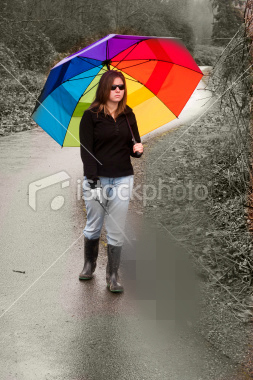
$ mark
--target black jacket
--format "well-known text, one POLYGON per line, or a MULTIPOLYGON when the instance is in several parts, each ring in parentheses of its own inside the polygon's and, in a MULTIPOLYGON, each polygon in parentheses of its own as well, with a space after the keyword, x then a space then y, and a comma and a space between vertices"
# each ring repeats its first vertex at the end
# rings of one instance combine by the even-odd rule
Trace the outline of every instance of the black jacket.
MULTIPOLYGON (((80 137, 80 151, 83 164, 83 174, 94 183, 90 186, 94 188, 100 176, 111 177, 120 177, 134 174, 130 156, 137 157, 133 150, 132 136, 124 113, 120 114, 115 121, 111 115, 105 115, 103 111, 97 114, 95 109, 85 111, 80 122, 79 139, 80 137)), ((136 142, 141 142, 135 116, 131 108, 126 106, 126 114, 134 135, 136 142)))

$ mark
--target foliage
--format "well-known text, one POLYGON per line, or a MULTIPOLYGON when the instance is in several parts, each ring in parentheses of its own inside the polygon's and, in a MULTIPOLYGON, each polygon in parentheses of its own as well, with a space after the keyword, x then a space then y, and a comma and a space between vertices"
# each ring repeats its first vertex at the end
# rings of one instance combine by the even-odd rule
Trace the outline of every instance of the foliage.
POLYGON ((193 49, 193 35, 192 28, 187 22, 184 16, 187 12, 189 5, 189 0, 181 0, 180 8, 174 0, 169 2, 146 0, 138 0, 134 2, 130 0, 109 0, 105 2, 98 0, 88 0, 85 2, 78 0, 74 2, 61 2, 58 0, 51 2, 45 0, 43 3, 36 0, 28 0, 28 11, 27 18, 31 20, 36 20, 37 29, 49 37, 51 42, 57 51, 62 52, 67 52, 82 41, 89 40, 94 40, 97 35, 102 36, 113 33, 115 33, 119 30, 134 31, 134 34, 164 36, 171 36, 181 38, 189 49, 193 49))
POLYGON ((4 134, 8 134, 11 132, 15 132, 23 130, 30 129, 34 123, 31 119, 31 114, 34 107, 36 98, 39 94, 44 82, 44 75, 39 73, 26 70, 19 75, 14 72, 15 78, 8 76, 2 78, 0 97, 0 117, 1 127, 4 131, 4 134))
POLYGON ((250 122, 250 101, 252 94, 252 81, 250 69, 249 41, 245 35, 245 28, 241 27, 234 38, 214 66, 209 86, 214 93, 219 95, 218 101, 220 118, 219 122, 220 128, 219 135, 215 143, 217 147, 214 161, 212 165, 215 181, 212 188, 212 199, 209 204, 209 213, 217 226, 218 231, 224 230, 225 234, 218 234, 222 245, 221 250, 223 259, 218 265, 218 271, 227 260, 226 269, 222 269, 222 280, 228 284, 235 282, 238 289, 249 291, 249 287, 252 283, 251 250, 251 238, 247 226, 246 219, 249 212, 248 195, 250 183, 250 153, 251 149, 250 122))
POLYGON ((21 64, 20 60, 17 57, 14 52, 3 43, 0 43, 0 62, 8 69, 6 70, 1 64, 0 66, 0 70, 1 78, 8 77, 9 77, 9 74, 7 70, 8 70, 13 73, 16 73, 17 69, 21 64))
MULTIPOLYGON (((0 24, 0 34, 2 34, 2 40, 4 44, 7 55, 7 61, 11 59, 13 64, 17 65, 18 69, 22 70, 26 69, 36 71, 45 71, 50 64, 55 55, 55 51, 48 38, 37 30, 35 26, 29 24, 29 27, 25 28, 19 23, 11 24, 6 20, 0 24)), ((5 63, 4 57, 1 57, 5 63)))
POLYGON ((196 45, 194 49, 194 51, 193 56, 196 62, 199 66, 214 66, 218 59, 221 55, 223 51, 223 48, 218 46, 204 45, 196 45))
POLYGON ((241 300, 250 295, 252 283, 252 240, 247 227, 247 210, 245 206, 247 198, 247 187, 249 183, 249 168, 244 158, 249 158, 249 144, 245 146, 245 151, 238 155, 238 151, 241 146, 238 141, 230 140, 237 128, 232 111, 230 111, 229 118, 217 104, 210 110, 185 133, 181 128, 170 131, 163 139, 163 144, 159 144, 160 151, 167 151, 161 158, 160 163, 152 164, 158 158, 154 147, 149 155, 150 171, 147 167, 147 183, 157 188, 159 177, 168 188, 172 189, 168 198, 167 189, 163 190, 161 200, 147 202, 147 207, 154 208, 154 217, 160 224, 167 231, 189 251, 198 275, 207 283, 209 292, 214 292, 218 288, 225 291, 236 312, 241 300), (198 185, 207 189, 207 196, 202 199, 195 196, 190 196, 190 187, 194 195, 198 185), (180 197, 180 193, 172 190, 177 189, 187 189, 186 196, 180 197))
MULTIPOLYGON (((208 86, 210 98, 206 100, 208 110, 190 126, 186 126, 170 132, 159 147, 161 152, 165 151, 167 155, 159 153, 161 160, 159 168, 152 165, 146 181, 150 184, 157 184, 160 177, 165 185, 174 185, 185 190, 190 182, 195 186, 200 185, 208 190, 205 199, 190 199, 187 192, 181 199, 176 193, 168 199, 166 192, 161 200, 157 201, 155 206, 150 201, 147 207, 155 207, 156 217, 162 226, 186 247, 194 260, 196 270, 205 281, 211 294, 220 292, 230 304, 229 309, 242 321, 253 321, 253 314, 247 299, 252 291, 252 248, 253 214, 252 209, 253 195, 249 196, 252 190, 251 165, 252 136, 250 132, 250 105, 252 94, 252 78, 249 41, 245 34, 245 29, 241 28, 216 62, 212 71, 208 86)), ((157 161, 151 156, 149 162, 157 161)))
POLYGON ((214 10, 214 23, 212 35, 212 40, 215 45, 224 45, 228 43, 229 39, 231 39, 237 31, 240 26, 243 22, 243 15, 240 9, 236 8, 233 0, 211 0, 214 10))

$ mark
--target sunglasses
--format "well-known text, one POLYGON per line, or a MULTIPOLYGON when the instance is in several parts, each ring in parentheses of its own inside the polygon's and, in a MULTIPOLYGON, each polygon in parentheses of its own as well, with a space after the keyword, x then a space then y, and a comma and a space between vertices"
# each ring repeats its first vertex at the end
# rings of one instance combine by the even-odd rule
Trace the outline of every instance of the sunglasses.
POLYGON ((124 90, 125 89, 125 85, 123 84, 119 85, 112 85, 111 88, 112 91, 115 91, 118 86, 119 90, 124 90))

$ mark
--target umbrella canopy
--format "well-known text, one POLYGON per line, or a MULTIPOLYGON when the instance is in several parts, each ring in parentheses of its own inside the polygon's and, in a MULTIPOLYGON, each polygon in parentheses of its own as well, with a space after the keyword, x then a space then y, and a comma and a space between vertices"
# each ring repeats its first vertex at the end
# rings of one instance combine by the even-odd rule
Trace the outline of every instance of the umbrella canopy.
POLYGON ((94 99, 98 83, 103 73, 109 69, 121 71, 125 76, 128 96, 127 103, 133 110, 136 116, 140 134, 142 136, 177 118, 189 99, 203 75, 190 53, 178 40, 170 38, 121 35, 110 34, 104 38, 63 59, 52 68, 34 109, 32 116, 33 120, 40 126, 54 139, 62 146, 80 146, 79 137, 79 124, 84 111, 88 108, 94 99))

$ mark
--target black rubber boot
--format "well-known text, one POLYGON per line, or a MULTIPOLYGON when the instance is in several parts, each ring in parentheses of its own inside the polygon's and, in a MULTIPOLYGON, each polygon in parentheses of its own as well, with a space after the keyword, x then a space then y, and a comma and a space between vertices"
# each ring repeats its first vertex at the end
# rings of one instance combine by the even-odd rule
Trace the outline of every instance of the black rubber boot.
POLYGON ((92 278, 93 276, 93 272, 95 271, 99 248, 99 238, 97 239, 89 239, 85 237, 84 238, 84 266, 82 271, 79 275, 79 279, 82 280, 88 280, 92 278))
POLYGON ((108 260, 106 270, 106 279, 107 285, 108 287, 111 292, 123 292, 123 288, 118 282, 118 271, 120 263, 120 259, 122 247, 120 246, 115 246, 107 244, 107 250, 108 260))

